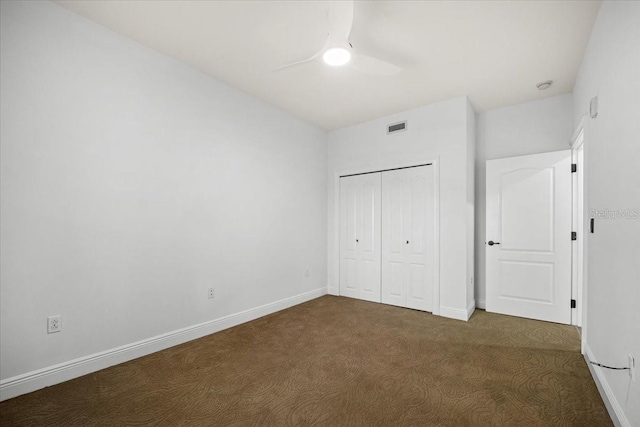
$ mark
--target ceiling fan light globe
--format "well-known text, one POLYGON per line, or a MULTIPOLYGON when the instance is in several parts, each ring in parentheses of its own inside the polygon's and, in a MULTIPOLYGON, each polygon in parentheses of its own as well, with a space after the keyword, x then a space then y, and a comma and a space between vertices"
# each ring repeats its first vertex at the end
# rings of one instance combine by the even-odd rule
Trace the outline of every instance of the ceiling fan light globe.
POLYGON ((341 47, 331 48, 325 51, 323 55, 323 61, 328 65, 337 67, 338 66, 342 66, 346 64, 350 61, 351 57, 351 53, 346 49, 341 47))

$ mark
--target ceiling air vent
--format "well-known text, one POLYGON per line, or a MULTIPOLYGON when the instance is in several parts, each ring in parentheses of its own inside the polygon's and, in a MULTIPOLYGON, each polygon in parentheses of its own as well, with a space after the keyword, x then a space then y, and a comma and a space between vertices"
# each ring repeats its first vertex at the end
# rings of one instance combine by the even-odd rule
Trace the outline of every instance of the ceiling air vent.
POLYGON ((398 132, 405 131, 407 128, 407 121, 397 123, 388 125, 388 134, 396 133, 398 132))

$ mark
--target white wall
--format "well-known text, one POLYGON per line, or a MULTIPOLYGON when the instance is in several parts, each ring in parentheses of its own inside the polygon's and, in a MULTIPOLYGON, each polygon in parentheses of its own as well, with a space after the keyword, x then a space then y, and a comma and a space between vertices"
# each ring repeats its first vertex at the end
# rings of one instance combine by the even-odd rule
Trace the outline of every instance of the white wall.
POLYGON ((473 139, 468 136, 468 125, 470 108, 466 96, 389 116, 331 132, 328 136, 328 236, 328 287, 330 293, 339 294, 338 262, 338 230, 336 197, 338 185, 336 172, 374 170, 396 165, 414 164, 436 158, 439 162, 440 176, 440 297, 439 306, 441 315, 467 319, 468 299, 467 277, 472 273, 467 273, 468 251, 468 225, 469 203, 467 189, 473 178, 467 178, 467 150, 473 139), (408 120, 407 131, 387 135, 387 124, 408 120))
MULTIPOLYGON (((589 111, 589 100, 596 95, 599 100, 599 112, 596 119, 588 119, 585 143, 587 200, 588 210, 640 209, 640 2, 603 2, 593 30, 574 90, 574 125, 589 111)), ((611 366, 628 366, 627 355, 634 354, 636 361, 636 381, 631 381, 626 371, 614 371, 593 367, 596 378, 621 425, 640 426, 640 218, 626 219, 621 217, 617 219, 595 219, 595 234, 588 234, 587 273, 587 315, 585 321, 584 340, 587 357, 611 366)))
POLYGON ((475 267, 475 167, 476 145, 476 126, 475 113, 469 101, 467 104, 466 121, 467 125, 466 136, 466 174, 467 180, 466 184, 467 202, 466 208, 467 254, 466 278, 467 288, 467 307, 476 307, 474 285, 475 267))
POLYGON ((475 275, 476 279, 475 292, 478 307, 485 308, 485 287, 485 243, 489 237, 485 235, 486 221, 486 160, 569 149, 569 144, 573 129, 572 121, 573 107, 572 94, 567 94, 477 114, 476 122, 477 134, 475 184, 476 215, 475 220, 475 275))
POLYGON ((49 2, 2 2, 1 16, 1 323, 0 375, 3 380, 311 291, 326 288, 326 133, 169 58, 159 54, 49 2), (62 333, 46 335, 46 317, 62 314, 62 333), (216 287, 216 299, 207 300, 207 287, 216 287))

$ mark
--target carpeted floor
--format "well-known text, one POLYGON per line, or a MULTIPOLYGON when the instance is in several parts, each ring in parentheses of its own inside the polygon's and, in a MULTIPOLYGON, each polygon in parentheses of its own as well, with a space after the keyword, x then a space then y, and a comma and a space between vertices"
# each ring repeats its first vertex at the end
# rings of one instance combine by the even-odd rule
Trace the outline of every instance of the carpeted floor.
POLYGON ((573 327, 492 314, 478 310, 467 323, 416 311, 340 297, 326 296, 252 322, 86 376, 0 403, 0 425, 93 426, 135 425, 188 426, 312 426, 608 426, 612 424, 580 351, 578 332, 573 327))

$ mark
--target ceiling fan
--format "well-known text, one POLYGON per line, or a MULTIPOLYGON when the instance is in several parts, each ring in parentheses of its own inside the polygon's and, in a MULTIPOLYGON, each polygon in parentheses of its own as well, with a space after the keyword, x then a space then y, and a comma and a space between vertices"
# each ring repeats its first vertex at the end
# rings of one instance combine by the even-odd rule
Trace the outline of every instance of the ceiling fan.
POLYGON ((350 38, 354 17, 354 1, 350 0, 343 1, 329 1, 329 11, 328 15, 329 31, 323 47, 309 58, 282 66, 273 71, 290 70, 295 69, 313 62, 323 62, 329 66, 338 67, 347 65, 360 72, 368 74, 387 76, 398 74, 402 68, 385 61, 359 53, 350 42, 350 38))

